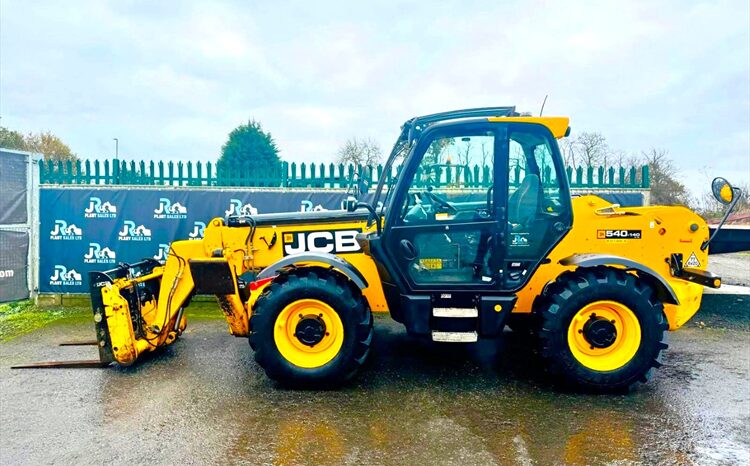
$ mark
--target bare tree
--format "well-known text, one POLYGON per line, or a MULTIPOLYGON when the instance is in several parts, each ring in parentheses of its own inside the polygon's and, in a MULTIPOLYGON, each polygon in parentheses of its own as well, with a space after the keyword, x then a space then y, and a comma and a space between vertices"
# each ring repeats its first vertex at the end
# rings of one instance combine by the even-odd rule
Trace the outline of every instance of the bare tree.
POLYGON ((570 167, 575 170, 577 167, 577 150, 575 140, 571 138, 565 138, 561 139, 559 146, 564 163, 566 167, 570 167))
POLYGON ((623 167, 627 166, 628 162, 632 160, 633 158, 627 154, 624 150, 618 149, 610 150, 610 154, 608 158, 615 167, 623 167))
POLYGON ((595 132, 582 132, 576 138, 574 143, 575 147, 575 152, 577 156, 578 164, 586 167, 606 164, 609 152, 609 147, 605 137, 601 133, 595 132))
POLYGON ((460 165, 468 165, 470 160, 470 156, 472 147, 472 143, 470 141, 466 141, 466 142, 462 149, 457 149, 458 163, 460 165))
POLYGON ((689 206, 691 203, 691 198, 685 186, 677 180, 678 172, 666 149, 656 148, 652 148, 642 153, 644 159, 649 167, 650 177, 651 203, 659 205, 682 205, 689 206))
POLYGON ((374 166, 378 164, 382 159, 382 152, 380 146, 374 141, 368 138, 360 140, 355 137, 347 140, 342 147, 338 150, 337 157, 337 163, 342 164, 346 164, 350 163, 355 165, 374 166))
POLYGON ((483 140, 480 145, 481 163, 481 167, 483 170, 483 167, 487 166, 488 161, 492 161, 491 157, 490 159, 491 154, 488 150, 487 146, 487 142, 483 140))

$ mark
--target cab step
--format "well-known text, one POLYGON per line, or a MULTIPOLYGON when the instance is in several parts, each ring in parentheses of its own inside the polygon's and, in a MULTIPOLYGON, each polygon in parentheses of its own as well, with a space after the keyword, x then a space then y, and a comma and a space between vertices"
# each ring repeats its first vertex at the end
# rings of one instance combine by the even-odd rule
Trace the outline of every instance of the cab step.
POLYGON ((432 337, 432 341, 438 342, 457 343, 472 343, 478 341, 478 334, 476 331, 466 332, 455 332, 439 331, 433 330, 431 333, 432 337))

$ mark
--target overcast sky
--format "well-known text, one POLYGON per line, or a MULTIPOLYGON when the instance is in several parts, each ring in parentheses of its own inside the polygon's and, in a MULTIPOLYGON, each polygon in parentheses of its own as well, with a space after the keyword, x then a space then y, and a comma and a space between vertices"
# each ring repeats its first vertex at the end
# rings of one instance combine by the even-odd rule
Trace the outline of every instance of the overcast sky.
POLYGON ((668 148, 688 184, 705 183, 706 176, 720 175, 746 183, 750 177, 750 9, 748 1, 486 2, 394 2, 366 7, 352 2, 173 2, 0 0, 0 125, 23 132, 49 130, 61 137, 82 158, 114 156, 114 136, 120 139, 120 156, 126 159, 215 160, 229 131, 250 118, 258 119, 275 137, 284 159, 291 161, 331 161, 342 142, 353 136, 374 138, 387 152, 402 122, 411 116, 463 107, 509 105, 537 113, 545 93, 550 96, 544 113, 570 116, 573 130, 603 132, 613 148, 633 153, 652 147, 668 148))

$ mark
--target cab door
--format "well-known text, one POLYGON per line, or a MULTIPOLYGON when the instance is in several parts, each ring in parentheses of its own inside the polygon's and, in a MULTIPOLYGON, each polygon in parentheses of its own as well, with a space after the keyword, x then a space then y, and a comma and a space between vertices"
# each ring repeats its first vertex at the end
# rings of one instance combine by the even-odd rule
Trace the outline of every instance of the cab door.
POLYGON ((506 225, 505 207, 508 147, 506 129, 501 125, 484 122, 473 122, 428 129, 423 135, 403 168, 404 172, 395 192, 387 217, 383 236, 384 254, 388 256, 385 264, 390 266, 389 275, 398 275, 407 292, 434 292, 486 289, 499 289, 498 265, 504 262, 506 225))
POLYGON ((556 140, 547 128, 540 124, 507 124, 508 147, 506 195, 507 205, 506 246, 500 266, 502 272, 501 289, 511 291, 519 289, 527 282, 541 262, 568 232, 572 225, 572 215, 571 200, 566 175, 556 140))

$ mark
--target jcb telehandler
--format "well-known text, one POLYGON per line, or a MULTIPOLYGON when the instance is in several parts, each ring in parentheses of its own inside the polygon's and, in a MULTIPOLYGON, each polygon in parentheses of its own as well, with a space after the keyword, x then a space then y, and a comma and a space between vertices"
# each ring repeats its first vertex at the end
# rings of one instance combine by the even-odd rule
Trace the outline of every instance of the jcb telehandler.
MULTIPOLYGON (((211 219, 201 241, 173 241, 165 264, 150 260, 89 275, 100 361, 130 366, 141 355, 172 343, 186 327, 185 310, 194 294, 215 295, 234 336, 248 337, 257 361, 271 379, 298 386, 334 386, 352 377, 368 357, 373 336, 373 312, 387 312, 411 334, 442 342, 468 343, 483 338, 498 338, 506 325, 533 333, 548 369, 563 381, 588 389, 617 389, 645 381, 666 347, 665 331, 678 329, 698 311, 704 286, 718 288, 722 280, 706 270, 710 231, 703 219, 685 207, 621 207, 591 195, 572 198, 556 139, 569 135, 569 118, 520 116, 512 106, 455 111, 413 118, 405 123, 386 164, 385 174, 400 166, 397 177, 382 176, 373 195, 343 211, 256 215, 211 219), (482 171, 467 168, 474 165, 489 167, 482 171)), ((712 185, 716 197, 731 208, 742 193, 721 178, 712 185)))

